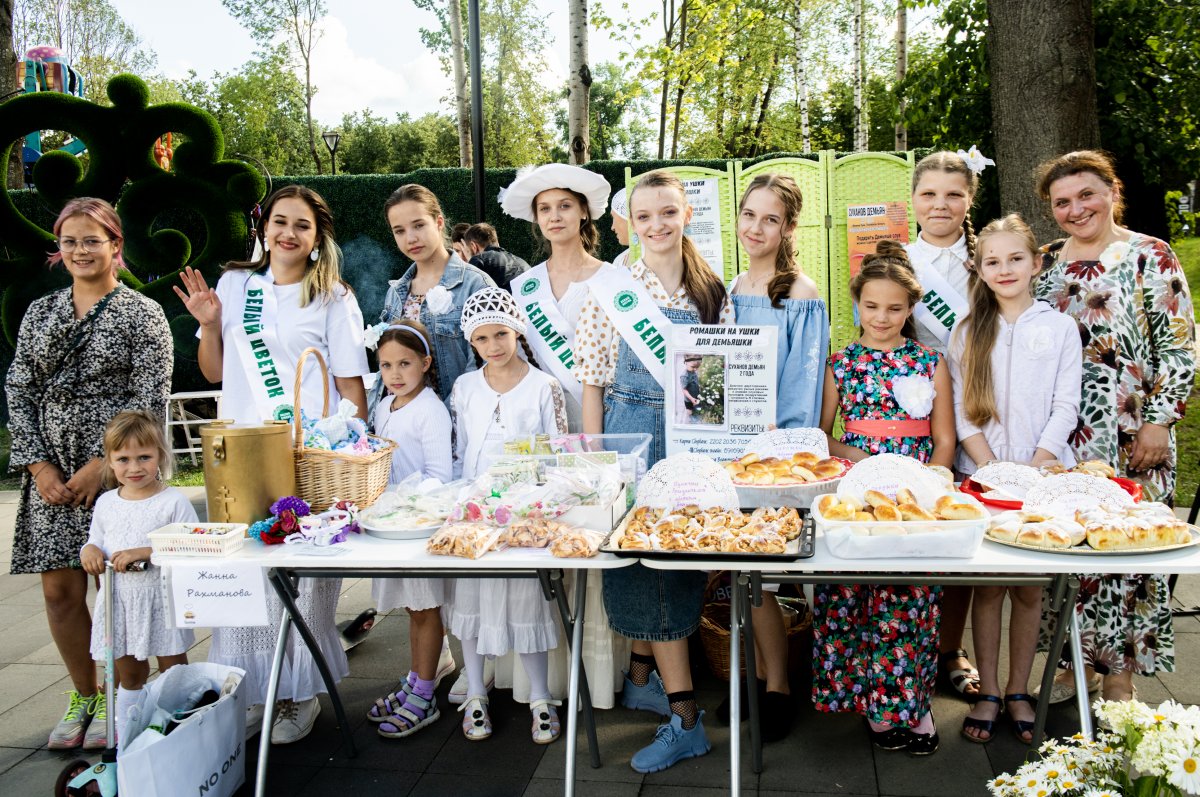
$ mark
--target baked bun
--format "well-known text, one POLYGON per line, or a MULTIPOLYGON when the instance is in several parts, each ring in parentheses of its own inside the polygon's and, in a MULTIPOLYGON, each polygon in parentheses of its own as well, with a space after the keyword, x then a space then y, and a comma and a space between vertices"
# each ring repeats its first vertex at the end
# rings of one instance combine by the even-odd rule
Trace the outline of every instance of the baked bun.
POLYGON ((880 521, 893 522, 899 522, 903 520, 902 515, 899 510, 895 505, 882 505, 874 508, 874 514, 876 519, 880 521))
POLYGON ((828 509, 832 506, 838 504, 837 496, 833 494, 827 494, 822 496, 817 503, 817 509, 822 515, 826 515, 828 509))
POLYGON ((744 455, 737 461, 744 466, 747 466, 759 462, 760 458, 758 454, 752 452, 744 455))
POLYGON ((1016 541, 1023 525, 1019 519, 1010 519, 992 527, 988 532, 989 536, 995 539, 1007 542, 1011 542, 1016 541))
POLYGON ((800 465, 805 467, 810 468, 816 465, 820 462, 819 458, 813 452, 797 452, 791 456, 791 462, 796 465, 800 465))
POLYGON ((872 522, 876 519, 872 513, 864 510, 856 511, 853 519, 856 521, 872 522))
POLYGON ((941 477, 948 485, 953 485, 954 481, 953 473, 949 469, 939 465, 927 465, 926 467, 941 477))
POLYGON ((866 503, 875 508, 886 506, 894 507, 898 504, 884 493, 874 490, 867 490, 864 495, 864 499, 866 503))
POLYGON ((986 516, 983 509, 973 504, 963 503, 954 503, 952 502, 947 505, 939 507, 936 513, 937 517, 946 520, 967 520, 980 519, 986 516))
POLYGON ((803 480, 804 483, 811 482, 819 480, 817 476, 811 469, 799 464, 793 464, 790 468, 790 473, 795 476, 803 480))
POLYGON ((916 505, 920 504, 913 492, 907 488, 901 488, 896 491, 895 501, 898 505, 906 503, 916 505))
POLYGON ((906 521, 932 521, 937 519, 935 516, 915 503, 901 503, 898 507, 902 517, 906 521))
POLYGON ((1071 539, 1069 535, 1051 522, 1026 524, 1017 537, 1017 542, 1022 544, 1045 548, 1063 549, 1071 547, 1071 539))
POLYGON ((842 475, 846 471, 841 464, 835 462, 827 464, 815 464, 811 469, 819 481, 836 478, 842 475))
POLYGON ((845 503, 836 503, 822 510, 823 517, 828 520, 854 520, 857 510, 845 503))

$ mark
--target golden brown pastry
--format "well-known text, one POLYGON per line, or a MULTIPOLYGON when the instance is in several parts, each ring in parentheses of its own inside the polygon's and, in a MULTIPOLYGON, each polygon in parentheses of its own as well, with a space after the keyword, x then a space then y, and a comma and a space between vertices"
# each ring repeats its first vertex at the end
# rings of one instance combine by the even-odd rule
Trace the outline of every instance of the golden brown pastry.
POLYGON ((897 522, 904 520, 898 507, 894 505, 882 505, 875 507, 874 511, 875 519, 880 521, 897 522))
POLYGON ((877 508, 881 506, 888 506, 893 507, 897 506, 897 502, 885 494, 875 490, 867 490, 864 494, 864 499, 866 503, 872 507, 877 508))
POLYGON ((1022 544, 1045 548, 1052 548, 1063 549, 1071 547, 1072 543, 1068 534, 1050 522, 1024 524, 1015 541, 1022 544))
POLYGON ((924 509, 914 502, 899 503, 898 508, 904 521, 932 521, 937 519, 933 514, 924 509))
POLYGON ((826 515, 828 509, 834 505, 838 504, 837 496, 833 494, 828 494, 821 496, 817 503, 818 510, 822 515, 826 515))
POLYGON ((972 504, 951 502, 945 505, 941 505, 941 500, 939 500, 939 507, 935 513, 938 518, 946 520, 971 520, 984 518, 986 514, 982 508, 972 504))

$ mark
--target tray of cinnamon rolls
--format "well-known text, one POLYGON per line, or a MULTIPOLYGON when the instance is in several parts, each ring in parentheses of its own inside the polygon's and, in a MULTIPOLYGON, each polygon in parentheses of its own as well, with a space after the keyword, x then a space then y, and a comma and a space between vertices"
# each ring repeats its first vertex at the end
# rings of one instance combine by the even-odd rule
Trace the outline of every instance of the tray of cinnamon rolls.
POLYGON ((599 550, 625 557, 679 559, 711 558, 716 559, 769 559, 791 561, 812 556, 814 534, 811 520, 804 520, 795 508, 757 508, 745 511, 716 508, 703 509, 696 505, 687 505, 670 510, 640 506, 629 513, 618 528, 613 531, 599 550))
POLYGON ((1012 547, 1056 553, 1084 555, 1124 555, 1163 552, 1196 545, 1200 540, 1200 529, 1179 519, 1168 505, 1155 502, 1144 502, 1117 507, 1103 505, 1078 508, 1073 511, 1054 507, 1033 507, 1001 513, 992 517, 987 534, 989 540, 1012 547))

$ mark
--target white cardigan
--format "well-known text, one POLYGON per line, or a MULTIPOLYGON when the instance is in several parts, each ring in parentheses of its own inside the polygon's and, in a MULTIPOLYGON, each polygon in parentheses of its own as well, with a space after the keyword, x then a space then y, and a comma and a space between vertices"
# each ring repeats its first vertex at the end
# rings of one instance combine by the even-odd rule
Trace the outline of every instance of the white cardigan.
MULTIPOLYGON (((980 428, 966 420, 963 404, 964 389, 962 363, 966 339, 965 324, 953 332, 948 359, 954 386, 956 429, 960 441, 982 432, 992 451, 999 460, 1029 463, 1038 447, 1051 452, 1065 465, 1074 465, 1074 458, 1067 440, 1076 427, 1080 402, 1082 374, 1082 344, 1077 322, 1041 301, 1036 301, 1011 325, 1001 317, 991 360, 993 384, 999 416, 980 428)), ((972 474, 979 466, 961 449, 956 464, 962 474, 972 474)))
POLYGON ((450 398, 450 411, 454 426, 454 478, 473 479, 488 467, 489 459, 484 453, 502 453, 502 442, 515 437, 538 434, 563 435, 568 431, 564 393, 557 379, 531 366, 527 374, 515 387, 504 393, 494 391, 485 378, 486 366, 467 372, 456 380, 450 398))

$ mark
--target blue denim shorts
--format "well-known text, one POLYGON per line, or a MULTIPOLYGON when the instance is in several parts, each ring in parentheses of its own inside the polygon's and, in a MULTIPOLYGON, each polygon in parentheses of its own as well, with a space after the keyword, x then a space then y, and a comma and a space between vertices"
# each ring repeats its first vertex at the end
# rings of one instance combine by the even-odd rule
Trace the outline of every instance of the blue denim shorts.
POLYGON ((701 571, 656 570, 637 563, 632 566, 603 571, 603 594, 604 604, 612 629, 623 636, 636 641, 663 642, 685 639, 699 627, 707 574, 701 571))

